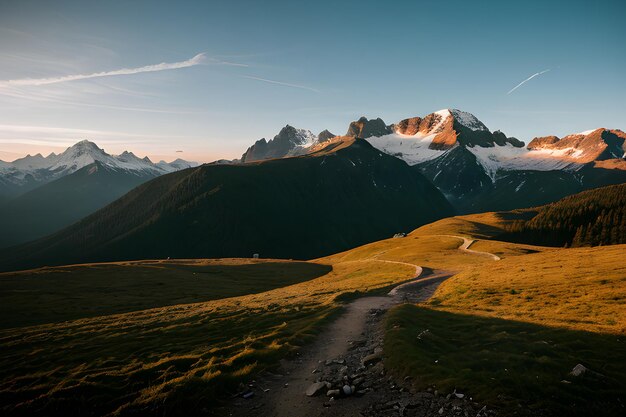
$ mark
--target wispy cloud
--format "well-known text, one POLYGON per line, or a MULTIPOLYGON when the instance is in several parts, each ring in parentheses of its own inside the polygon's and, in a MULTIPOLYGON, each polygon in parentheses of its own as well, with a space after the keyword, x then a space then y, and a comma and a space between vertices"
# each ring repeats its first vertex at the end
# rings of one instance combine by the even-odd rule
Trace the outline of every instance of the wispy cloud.
POLYGON ((320 91, 316 89, 307 86, 277 81, 268 79, 251 76, 243 76, 241 77, 246 78, 263 82, 279 85, 295 88, 302 89, 318 93, 320 93, 320 91))
POLYGON ((2 95, 18 99, 28 100, 37 102, 58 104, 76 107, 85 107, 100 108, 124 111, 132 111, 149 113, 172 114, 198 114, 203 113, 203 110, 198 109, 194 110, 177 108, 173 109, 163 109, 140 107, 125 106, 101 103, 91 103, 83 101, 77 101, 60 98, 45 94, 38 94, 31 92, 23 92, 14 89, 5 91, 0 90, 0 95, 2 95))
POLYGON ((248 64, 238 63, 230 61, 228 61, 220 60, 215 58, 211 58, 208 60, 212 63, 229 66, 242 67, 249 67, 249 65, 248 64))
POLYGON ((205 59, 205 53, 200 53, 189 59, 184 61, 169 63, 162 63, 134 68, 126 68, 110 71, 97 72, 88 74, 79 74, 45 78, 31 78, 8 80, 0 81, 0 87, 25 86, 38 86, 88 79, 106 77, 112 76, 129 75, 144 73, 178 69, 190 67, 201 64, 205 59))
POLYGON ((551 69, 547 69, 540 72, 534 74, 529 77, 521 82, 509 91, 508 91, 507 95, 509 95, 524 84, 534 78, 547 72, 551 71, 551 69))

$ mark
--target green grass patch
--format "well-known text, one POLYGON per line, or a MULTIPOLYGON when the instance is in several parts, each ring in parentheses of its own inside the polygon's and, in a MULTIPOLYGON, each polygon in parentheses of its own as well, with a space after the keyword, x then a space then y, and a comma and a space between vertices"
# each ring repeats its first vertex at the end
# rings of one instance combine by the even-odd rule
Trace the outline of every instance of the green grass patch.
POLYGON ((561 329, 514 321, 452 313, 410 305, 404 305, 392 309, 387 316, 385 341, 386 365, 401 376, 411 375, 420 388, 435 386, 442 393, 457 391, 500 408, 509 413, 519 409, 520 404, 525 408, 556 416, 623 415, 626 398, 626 340, 616 335, 561 329), (584 376, 577 379, 568 373, 579 363, 603 376, 584 376))

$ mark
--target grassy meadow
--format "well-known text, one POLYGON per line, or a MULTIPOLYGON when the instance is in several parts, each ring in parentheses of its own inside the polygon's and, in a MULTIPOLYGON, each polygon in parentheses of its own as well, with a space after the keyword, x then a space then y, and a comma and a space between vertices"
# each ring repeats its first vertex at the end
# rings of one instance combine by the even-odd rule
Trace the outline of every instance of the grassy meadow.
MULTIPOLYGON (((387 317, 385 347, 386 365, 400 376, 411 376, 418 388, 434 387, 446 394, 456 389, 497 407, 506 414, 529 412, 555 416, 623 415, 626 386, 626 267, 623 261, 626 245, 588 248, 563 249, 511 244, 485 239, 476 242, 471 249, 499 254, 502 260, 485 265, 468 265, 442 284, 428 303, 419 306, 405 305, 392 309, 387 317), (593 371, 580 379, 567 374, 579 363, 593 371)), ((496 236, 506 222, 502 217, 490 213, 442 221, 421 228, 413 234, 436 233, 453 233, 455 228, 467 236, 496 236)))
MULTIPOLYGON (((544 374, 562 377, 579 361, 619 382, 611 387, 623 387, 618 365, 612 370, 599 360, 624 362, 620 343, 624 313, 620 297, 625 286, 618 254, 623 247, 589 249, 598 262, 582 262, 592 254, 561 255, 563 250, 488 240, 498 235, 508 218, 493 214, 449 218, 423 227, 402 238, 384 240, 309 262, 262 260, 210 260, 152 261, 63 267, 0 275, 4 310, 0 332, 0 409, 3 415, 56 416, 89 412, 94 415, 203 415, 235 390, 239 382, 273 366, 311 340, 327 321, 340 313, 343 303, 357 296, 380 292, 414 277, 415 265, 458 272, 441 286, 428 306, 403 306, 390 311, 386 341, 386 365, 396 372, 412 375, 420 384, 463 388, 476 398, 497 401, 503 408, 524 400, 527 395, 562 393, 542 384, 529 384, 530 372, 515 384, 484 367, 472 384, 467 383, 479 363, 523 371, 526 362, 546 369, 544 374), (479 239, 471 249, 496 253, 502 261, 459 251, 459 235, 479 239), (426 326, 438 337, 426 354, 416 337, 426 326), (490 385, 507 382, 513 389, 496 392, 509 400, 491 396, 490 385), (450 359, 450 368, 430 369, 433 356, 450 359), (468 342, 467 367, 459 347, 468 342), (601 267, 604 254, 610 262, 601 267), (560 302, 567 295, 568 304, 560 302)), ((593 394, 597 387, 572 386, 566 395, 593 394)), ((610 387, 602 392, 612 396, 610 387)))
MULTIPOLYGON (((336 299, 347 293, 374 291, 413 278, 416 268, 371 260, 334 265, 331 271, 320 277, 268 291, 198 303, 171 305, 119 314, 111 314, 33 326, 0 330, 0 343, 3 347, 0 362, 0 405, 3 415, 64 415, 88 412, 98 415, 139 415, 147 413, 186 415, 211 408, 217 399, 234 389, 239 381, 263 369, 275 365, 277 361, 311 339, 322 324, 337 312, 340 306, 336 299)), ((311 269, 327 268, 322 264, 314 263, 311 269)), ((84 279, 89 281, 90 275, 85 272, 84 279)))
POLYGON ((238 296, 265 291, 309 280, 326 274, 331 270, 330 266, 312 263, 275 260, 271 261, 261 261, 250 259, 234 259, 230 260, 158 260, 76 265, 45 268, 9 273, 0 273, 0 328, 20 327, 142 310, 170 305, 187 304, 238 296))
MULTIPOLYGON (((448 311, 461 313, 469 311, 477 315, 529 322, 548 326, 614 334, 626 336, 626 265, 624 261, 626 245, 615 245, 605 247, 562 249, 503 259, 487 268, 468 269, 454 276, 441 285, 429 305, 448 311)), ((484 245, 477 245, 472 248, 484 250, 484 245)))

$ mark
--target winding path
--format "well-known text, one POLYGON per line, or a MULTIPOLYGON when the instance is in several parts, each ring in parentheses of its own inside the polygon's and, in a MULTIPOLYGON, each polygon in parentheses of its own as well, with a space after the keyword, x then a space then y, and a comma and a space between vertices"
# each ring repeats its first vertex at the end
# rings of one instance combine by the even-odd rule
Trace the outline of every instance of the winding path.
POLYGON ((477 241, 474 239, 469 239, 461 236, 453 235, 437 235, 439 236, 450 237, 460 239, 464 242, 457 248, 461 251, 477 255, 486 256, 496 261, 501 260, 499 256, 488 252, 476 251, 468 248, 472 245, 477 241))
POLYGON ((235 416, 279 417, 296 416, 347 416, 354 415, 355 411, 366 406, 371 399, 366 396, 361 398, 354 397, 348 402, 334 404, 331 415, 322 404, 328 399, 324 396, 318 397, 308 397, 303 394, 317 378, 316 372, 326 360, 344 356, 350 349, 354 341, 362 340, 367 331, 368 316, 374 311, 384 312, 394 305, 408 302, 415 303, 425 301, 431 296, 442 281, 454 274, 446 271, 432 271, 412 281, 400 285, 391 290, 387 296, 362 297, 347 305, 345 312, 318 336, 315 342, 306 348, 300 357, 294 360, 281 362, 281 375, 271 374, 258 383, 258 387, 263 389, 257 392, 259 398, 249 401, 239 399, 235 402, 234 407, 230 407, 226 415, 235 416))
MULTIPOLYGON (((336 402, 331 409, 323 407, 326 397, 308 397, 303 394, 317 378, 316 374, 327 360, 344 356, 352 348, 355 341, 362 341, 372 330, 370 322, 368 329, 368 317, 374 314, 382 313, 397 304, 424 302, 432 296, 441 282, 452 276, 454 272, 439 270, 432 270, 410 263, 373 258, 377 261, 415 267, 415 276, 409 281, 395 287, 385 296, 362 297, 350 303, 343 314, 320 333, 316 340, 295 359, 281 361, 280 374, 267 374, 255 384, 257 396, 252 400, 236 399, 225 411, 224 415, 235 416, 279 417, 288 416, 351 416, 371 403, 372 399, 366 395, 360 398, 354 397, 348 402, 336 402)), ((458 249, 465 252, 481 256, 488 256, 495 260, 501 259, 493 254, 468 249, 475 241, 460 236, 440 235, 464 240, 458 249)))

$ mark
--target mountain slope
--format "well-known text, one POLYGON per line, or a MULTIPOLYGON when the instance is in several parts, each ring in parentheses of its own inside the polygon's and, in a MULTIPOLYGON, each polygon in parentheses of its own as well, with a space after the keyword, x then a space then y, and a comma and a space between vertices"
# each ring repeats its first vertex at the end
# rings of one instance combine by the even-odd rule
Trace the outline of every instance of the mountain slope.
POLYGON ((0 248, 26 242, 55 232, 75 222, 112 202, 140 184, 156 176, 152 171, 132 171, 113 168, 100 162, 95 162, 70 174, 50 182, 13 199, 0 206, 0 248))
POLYGON ((64 264, 77 262, 128 259, 176 257, 249 257, 255 252, 264 257, 308 259, 343 250, 401 232, 452 214, 452 208, 439 191, 421 175, 399 160, 378 151, 365 141, 345 138, 340 144, 336 141, 314 155, 237 165, 208 165, 163 176, 142 185, 108 206, 76 224, 53 235, 28 244, 6 250, 0 257, 1 268, 7 270, 47 264, 64 264))

